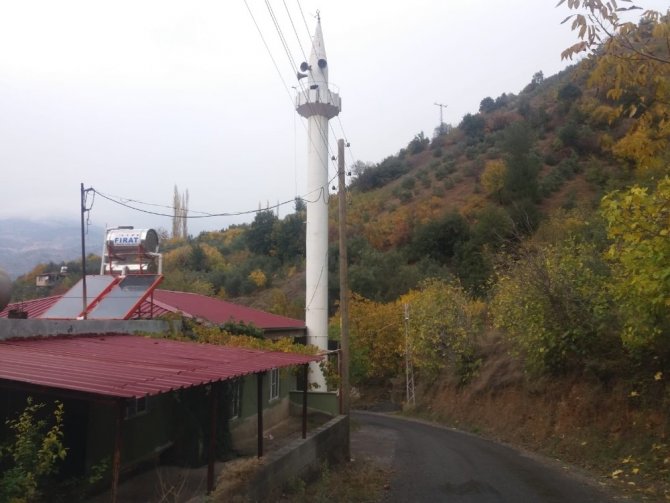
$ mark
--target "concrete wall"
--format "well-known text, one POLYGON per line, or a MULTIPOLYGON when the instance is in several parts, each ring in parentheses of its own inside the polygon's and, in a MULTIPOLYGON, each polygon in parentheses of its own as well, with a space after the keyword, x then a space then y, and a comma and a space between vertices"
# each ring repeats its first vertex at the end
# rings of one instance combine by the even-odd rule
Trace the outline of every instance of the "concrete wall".
MULTIPOLYGON (((339 397, 337 392, 330 392, 308 391, 307 407, 309 412, 322 412, 329 415, 334 416, 338 415, 340 411, 339 397)), ((290 415, 302 415, 303 391, 292 390, 290 393, 290 415)))
POLYGON ((349 438, 349 416, 337 416, 324 425, 309 433, 306 439, 298 439, 280 449, 269 454, 263 458, 264 462, 255 475, 249 482, 246 497, 248 501, 258 502, 267 501, 272 493, 279 490, 290 481, 299 478, 308 478, 317 472, 325 461, 332 465, 346 460, 349 438))
POLYGON ((168 321, 160 320, 63 320, 41 319, 4 319, 0 320, 0 340, 14 338, 20 338, 42 336, 123 333, 129 334, 141 332, 146 333, 156 333, 169 332, 171 327, 168 321))

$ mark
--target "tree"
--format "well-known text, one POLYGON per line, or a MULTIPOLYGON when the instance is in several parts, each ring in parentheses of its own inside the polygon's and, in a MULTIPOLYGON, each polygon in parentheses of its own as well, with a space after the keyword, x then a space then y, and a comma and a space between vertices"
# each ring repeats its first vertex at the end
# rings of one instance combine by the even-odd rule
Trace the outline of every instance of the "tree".
POLYGON ((602 260, 601 249, 575 235, 555 244, 527 245, 506 267, 499 270, 490 310, 495 326, 504 330, 510 341, 524 358, 528 369, 535 373, 561 374, 568 371, 597 370, 606 366, 608 359, 617 357, 622 346, 617 337, 611 299, 607 293, 608 271, 602 260))
POLYGON ((188 190, 180 194, 177 185, 174 186, 173 203, 173 210, 172 233, 172 238, 179 238, 188 239, 188 227, 187 223, 188 217, 188 211, 189 197, 188 190))
POLYGON ((670 177, 666 176, 653 191, 637 185, 624 192, 615 192, 605 197, 602 203, 602 213, 607 223, 607 233, 612 242, 606 256, 613 266, 614 278, 610 288, 619 304, 624 326, 623 340, 630 347, 654 348, 667 354, 670 350, 670 256, 670 177))
POLYGON ((187 188, 182 195, 181 206, 180 205, 181 215, 180 213, 182 228, 182 233, 181 235, 183 239, 188 239, 188 217, 189 197, 189 193, 187 188))
POLYGON ((463 118, 461 122, 458 127, 468 136, 472 138, 479 138, 483 135, 485 126, 485 120, 480 114, 474 115, 470 114, 466 114, 463 118))
MULTIPOLYGON (((643 10, 640 6, 633 4, 631 0, 621 0, 629 6, 625 7, 618 7, 616 2, 599 0, 567 0, 568 8, 579 12, 570 15, 563 20, 562 24, 572 20, 571 30, 578 30, 579 42, 564 50, 561 55, 562 59, 570 59, 580 52, 589 51, 591 55, 597 55, 602 48, 608 53, 635 54, 642 60, 653 60, 663 63, 670 63, 667 53, 668 47, 657 47, 639 44, 644 41, 640 38, 635 23, 623 21, 620 15, 626 11, 643 10)), ((660 12, 648 10, 642 14, 641 25, 666 22, 660 12)), ((559 0, 558 6, 564 4, 566 0, 559 0)), ((667 37, 667 32, 662 34, 667 37)))
POLYGON ((459 243, 469 240, 469 229, 467 221, 457 212, 452 212, 447 214, 438 220, 433 220, 417 228, 412 239, 412 250, 416 256, 420 257, 425 256, 442 263, 448 262, 454 255, 459 243))
POLYGON ((430 139, 426 137, 422 130, 422 132, 418 133, 408 145, 408 150, 411 155, 417 154, 423 151, 427 147, 430 142, 430 139))
POLYGON ((399 312, 403 305, 407 305, 409 313, 409 338, 413 363, 416 368, 424 379, 431 381, 437 377, 439 371, 447 365, 451 365, 463 381, 470 377, 468 365, 474 356, 475 338, 481 327, 481 315, 483 304, 471 300, 458 284, 434 280, 427 280, 418 288, 401 297, 396 304, 399 312))
POLYGON ((180 197, 177 185, 174 186, 173 203, 173 210, 172 233, 172 237, 177 238, 181 237, 181 224, 180 220, 181 208, 181 197, 180 197))
POLYGON ((480 178, 480 181, 482 186, 488 195, 494 197, 498 202, 502 203, 502 195, 505 185, 505 181, 507 174, 507 167, 504 161, 500 159, 486 161, 485 169, 480 178))
POLYGON ((264 255, 270 255, 274 249, 272 236, 275 223, 278 219, 272 210, 258 211, 246 234, 246 241, 249 250, 254 253, 264 255))
POLYGON ((580 41, 564 51, 561 57, 570 58, 582 51, 588 51, 592 68, 589 83, 592 87, 604 89, 608 100, 613 103, 611 110, 615 118, 632 118, 632 123, 623 136, 612 146, 612 152, 619 157, 632 162, 641 176, 658 176, 666 173, 669 159, 668 150, 670 143, 670 123, 667 119, 670 108, 670 88, 667 84, 670 79, 670 17, 651 10, 642 12, 639 24, 622 20, 621 15, 626 11, 642 9, 628 0, 627 7, 618 8, 615 2, 599 0, 568 0, 567 8, 578 11, 567 17, 564 22, 572 19, 572 29, 577 30, 580 41))
POLYGON ((491 97, 487 97, 483 99, 482 99, 480 103, 479 110, 480 113, 489 113, 495 110, 496 108, 495 102, 491 97))
POLYGON ((352 375, 352 382, 356 383, 366 380, 385 380, 398 375, 402 367, 402 360, 404 352, 404 343, 402 335, 402 311, 393 303, 385 304, 371 301, 361 296, 354 294, 350 301, 350 340, 352 375))
POLYGON ((535 137, 529 125, 524 121, 519 121, 514 123, 505 130, 504 139, 504 147, 508 154, 506 160, 505 195, 507 199, 511 201, 527 199, 534 202, 538 199, 538 188, 537 179, 540 168, 540 160, 532 151, 535 141, 535 137))

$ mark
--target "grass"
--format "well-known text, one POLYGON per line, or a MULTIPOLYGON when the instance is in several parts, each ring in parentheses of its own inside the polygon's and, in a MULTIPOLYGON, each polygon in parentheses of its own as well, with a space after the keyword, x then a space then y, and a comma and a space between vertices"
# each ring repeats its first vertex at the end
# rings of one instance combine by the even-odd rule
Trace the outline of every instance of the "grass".
POLYGON ((390 471, 367 460, 356 459, 348 463, 331 467, 323 465, 317 479, 307 485, 299 478, 287 486, 277 501, 284 503, 321 503, 337 501, 356 503, 373 503, 382 501, 385 492, 389 487, 390 471))

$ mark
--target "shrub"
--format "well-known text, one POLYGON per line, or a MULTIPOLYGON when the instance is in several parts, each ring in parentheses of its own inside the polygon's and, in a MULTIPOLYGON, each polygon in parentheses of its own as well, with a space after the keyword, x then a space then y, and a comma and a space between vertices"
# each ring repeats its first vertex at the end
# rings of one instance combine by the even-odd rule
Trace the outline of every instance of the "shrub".
POLYGON ((43 494, 49 477, 56 472, 59 462, 65 459, 67 451, 63 444, 63 421, 64 411, 63 404, 57 401, 54 404, 52 424, 45 418, 40 418, 40 412, 46 404, 36 404, 29 396, 24 410, 14 419, 9 419, 5 421, 13 435, 13 439, 2 451, 3 466, 6 460, 8 468, 0 476, 0 501, 5 501, 19 503, 39 500, 43 494))
POLYGON ((416 180, 412 177, 409 177, 404 179, 401 183, 401 188, 407 190, 413 190, 416 184, 416 180))
POLYGON ((534 373, 558 374, 573 370, 594 370, 591 366, 596 361, 603 366, 608 358, 616 358, 621 352, 621 345, 613 328, 611 300, 607 294, 608 275, 599 250, 592 245, 573 239, 569 239, 557 245, 546 245, 533 249, 527 249, 509 270, 499 272, 493 300, 490 307, 494 322, 497 327, 505 330, 510 341, 525 358, 527 368, 534 373))

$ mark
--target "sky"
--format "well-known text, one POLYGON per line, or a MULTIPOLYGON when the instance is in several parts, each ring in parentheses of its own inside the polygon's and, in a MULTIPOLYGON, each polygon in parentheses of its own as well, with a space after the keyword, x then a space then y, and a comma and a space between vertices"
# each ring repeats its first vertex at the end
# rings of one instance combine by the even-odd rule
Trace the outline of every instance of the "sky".
MULTIPOLYGON (((307 123, 294 112, 295 72, 270 15, 269 4, 296 65, 308 58, 316 13, 320 13, 332 89, 340 92, 343 107, 339 117, 331 120, 330 149, 335 156, 337 138, 347 138, 346 166, 356 161, 376 163, 400 150, 421 130, 430 137, 439 123, 440 103, 445 104, 444 122, 457 125, 465 114, 476 112, 483 97, 520 92, 538 70, 549 76, 568 66, 559 53, 576 41, 576 35, 560 22, 570 13, 555 0, 415 0, 408 2, 333 0, 179 0, 0 0, 0 218, 80 220, 80 184, 148 211, 169 214, 175 185, 189 192, 190 213, 244 213, 292 200, 306 191, 307 123)), ((97 195, 90 212, 90 222, 101 227, 120 225, 171 229, 171 218, 131 210, 97 195)), ((236 216, 196 219, 188 222, 191 235, 253 220, 253 212, 236 216)), ((294 210, 291 203, 280 206, 280 217, 294 210)), ((650 8, 665 8, 661 1, 643 3, 650 8)))

